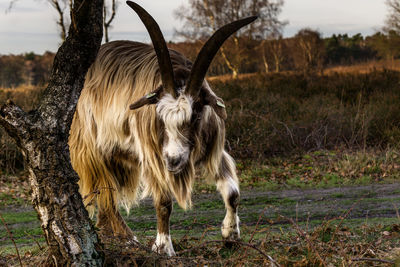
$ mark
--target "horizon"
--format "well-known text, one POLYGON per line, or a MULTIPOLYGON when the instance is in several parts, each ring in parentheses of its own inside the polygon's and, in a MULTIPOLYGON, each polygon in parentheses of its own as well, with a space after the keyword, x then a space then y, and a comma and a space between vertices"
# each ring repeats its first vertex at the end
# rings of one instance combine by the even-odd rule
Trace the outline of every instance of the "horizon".
MULTIPOLYGON (((340 0, 325 0, 323 3, 319 0, 293 0, 286 0, 278 19, 290 22, 283 28, 283 34, 285 38, 293 36, 302 28, 309 28, 319 31, 324 39, 335 34, 347 34, 351 36, 359 33, 365 36, 372 35, 382 27, 386 14, 386 5, 379 0, 371 0, 367 3, 363 0, 354 0, 350 1, 340 0)), ((33 52, 42 55, 45 51, 56 52, 60 43, 60 38, 55 20, 57 16, 52 7, 46 2, 39 2, 32 0, 26 0, 23 4, 17 1, 10 12, 5 13, 9 6, 9 0, 0 0, 0 12, 4 12, 0 19, 0 54, 4 55, 11 54, 21 54, 33 52)), ((113 23, 113 27, 110 31, 110 41, 125 39, 143 42, 150 42, 147 31, 132 11, 128 8, 123 8, 126 3, 119 2, 116 17, 113 23)), ((167 41, 179 42, 178 38, 174 37, 174 29, 182 28, 182 22, 174 18, 173 11, 183 4, 187 5, 187 0, 173 0, 157 3, 141 0, 137 2, 152 14, 159 24, 167 41)))

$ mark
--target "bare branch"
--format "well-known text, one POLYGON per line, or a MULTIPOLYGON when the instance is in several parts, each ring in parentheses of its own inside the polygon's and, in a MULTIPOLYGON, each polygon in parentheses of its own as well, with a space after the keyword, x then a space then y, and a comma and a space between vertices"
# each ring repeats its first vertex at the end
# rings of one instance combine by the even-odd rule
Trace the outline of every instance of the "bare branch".
POLYGON ((17 254, 20 264, 21 267, 23 267, 22 261, 20 256, 18 248, 13 237, 12 233, 9 229, 2 215, 0 213, 0 218, 3 224, 6 229, 7 233, 8 233, 9 237, 13 243, 14 246, 16 250, 17 254))
POLYGON ((14 138, 19 148, 25 139, 26 141, 28 134, 29 136, 30 123, 28 119, 27 115, 21 108, 16 105, 9 99, 3 106, 0 110, 0 125, 2 125, 10 136, 14 138))
POLYGON ((61 7, 59 0, 49 0, 50 3, 58 13, 58 19, 57 23, 60 29, 60 36, 62 41, 65 41, 66 37, 66 27, 64 19, 64 12, 66 7, 66 3, 64 3, 64 7, 61 7))
POLYGON ((273 266, 280 267, 280 265, 270 256, 266 254, 260 249, 255 246, 255 245, 248 243, 247 243, 240 241, 232 240, 228 241, 224 240, 209 240, 211 241, 206 241, 199 245, 189 249, 183 250, 176 253, 180 255, 183 254, 192 250, 200 248, 212 243, 220 243, 224 244, 228 242, 229 243, 237 244, 238 245, 248 247, 253 249, 260 253, 263 256, 270 261, 273 266))
POLYGON ((109 42, 109 29, 111 28, 111 24, 115 17, 116 13, 116 9, 117 5, 116 4, 116 0, 111 0, 111 14, 109 18, 107 20, 107 6, 108 5, 104 4, 103 9, 103 22, 104 30, 105 42, 109 42))

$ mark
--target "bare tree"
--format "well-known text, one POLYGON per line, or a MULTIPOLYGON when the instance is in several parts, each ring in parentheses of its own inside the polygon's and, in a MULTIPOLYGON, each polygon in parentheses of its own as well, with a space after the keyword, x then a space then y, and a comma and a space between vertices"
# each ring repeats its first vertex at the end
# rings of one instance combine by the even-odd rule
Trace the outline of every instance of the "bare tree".
POLYGON ((380 33, 375 34, 370 38, 373 42, 373 46, 378 50, 378 54, 387 58, 391 60, 393 68, 395 59, 400 53, 399 45, 400 43, 400 1, 396 0, 387 0, 386 4, 388 8, 388 13, 385 22, 385 26, 382 28, 384 35, 380 35, 380 33))
POLYGON ((263 63, 265 73, 271 72, 270 61, 273 65, 274 69, 275 72, 279 72, 281 70, 281 66, 285 58, 284 51, 284 45, 285 47, 284 41, 281 34, 276 34, 278 35, 274 35, 269 39, 265 39, 261 41, 259 47, 257 48, 261 51, 262 59, 262 65, 263 63))
POLYGON ((308 73, 312 71, 317 70, 322 71, 323 65, 324 45, 323 41, 319 32, 306 28, 307 29, 302 29, 297 33, 293 39, 293 51, 292 55, 296 68, 303 71, 304 73, 308 73))
MULTIPOLYGON (((58 18, 57 18, 56 22, 60 32, 60 37, 63 43, 64 40, 65 41, 67 34, 67 29, 69 26, 69 20, 68 22, 69 12, 73 4, 73 0, 47 0, 50 5, 56 10, 58 18)), ((14 6, 18 0, 11 0, 9 6, 7 10, 7 12, 11 11, 14 6)))
POLYGON ((189 7, 181 7, 175 11, 175 16, 179 19, 184 21, 185 23, 181 30, 175 32, 177 35, 183 37, 187 40, 193 40, 204 39, 222 26, 234 20, 253 15, 258 15, 259 19, 249 27, 243 29, 232 36, 220 50, 221 54, 226 64, 236 78, 240 70, 240 65, 243 60, 245 55, 244 51, 251 48, 246 46, 247 40, 252 39, 266 39, 266 37, 273 33, 279 32, 285 23, 278 20, 278 16, 283 5, 283 0, 278 0, 274 1, 268 0, 189 0, 189 7))
MULTIPOLYGON (((56 21, 60 34, 61 41, 64 42, 66 38, 67 34, 67 29, 70 23, 69 19, 69 14, 74 1, 75 0, 47 0, 57 13, 57 17, 58 16, 56 21)), ((112 26, 112 23, 115 18, 117 9, 117 0, 104 0, 103 13, 103 20, 104 34, 105 42, 109 42, 109 30, 112 26)), ((8 11, 12 9, 17 0, 12 0, 8 8, 8 11)))
POLYGON ((394 31, 398 34, 400 34, 400 1, 396 0, 387 0, 386 3, 389 12, 386 19, 385 24, 386 24, 383 29, 385 32, 394 31))
POLYGON ((69 156, 69 151, 67 143, 70 126, 87 70, 95 58, 102 39, 102 16, 103 0, 75 0, 71 14, 72 23, 69 29, 69 35, 56 54, 49 83, 37 109, 27 113, 9 100, 0 110, 0 124, 15 141, 23 153, 29 173, 32 201, 34 207, 38 214, 49 249, 49 258, 55 266, 103 266, 103 257, 99 247, 99 240, 84 206, 76 183, 79 178, 71 166, 69 156))

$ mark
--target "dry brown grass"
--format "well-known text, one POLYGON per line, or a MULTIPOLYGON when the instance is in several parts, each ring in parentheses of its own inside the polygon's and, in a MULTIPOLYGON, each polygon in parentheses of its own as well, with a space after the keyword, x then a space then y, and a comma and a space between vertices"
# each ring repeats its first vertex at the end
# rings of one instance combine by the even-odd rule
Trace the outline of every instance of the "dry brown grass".
MULTIPOLYGON (((396 60, 395 61, 387 60, 371 60, 373 61, 363 62, 359 63, 350 65, 344 65, 327 67, 323 70, 322 74, 319 72, 315 73, 315 75, 321 75, 344 74, 367 74, 373 72, 387 70, 400 71, 400 61, 396 60)), ((232 81, 232 75, 228 74, 208 77, 207 80, 212 82, 217 81, 225 82, 232 81)), ((237 80, 242 80, 248 78, 253 78, 257 77, 258 73, 245 73, 238 75, 237 80)), ((287 75, 289 76, 297 73, 294 71, 283 71, 278 74, 287 75)), ((271 72, 265 75, 275 75, 275 72, 271 72)))
POLYGON ((4 104, 9 98, 15 103, 21 107, 26 111, 32 110, 37 103, 38 103, 44 89, 45 88, 33 86, 24 85, 14 88, 0 88, 0 106, 4 104))
POLYGON ((385 69, 387 70, 400 71, 400 61, 396 60, 397 61, 381 60, 375 60, 373 61, 365 62, 352 65, 344 66, 338 66, 326 68, 324 71, 324 74, 341 73, 347 74, 356 73, 360 74, 360 73, 364 74, 369 73, 373 71, 381 71, 385 69))

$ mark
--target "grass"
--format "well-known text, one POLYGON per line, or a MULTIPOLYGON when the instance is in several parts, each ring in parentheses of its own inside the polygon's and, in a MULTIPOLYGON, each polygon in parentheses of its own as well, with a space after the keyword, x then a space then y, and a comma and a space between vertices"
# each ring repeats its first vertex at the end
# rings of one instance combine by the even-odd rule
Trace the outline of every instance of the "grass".
POLYGON ((356 185, 364 185, 374 183, 388 183, 400 181, 400 161, 399 152, 396 148, 386 150, 342 151, 327 151, 325 150, 308 153, 301 156, 297 155, 286 157, 273 157, 260 163, 255 163, 252 161, 240 161, 237 165, 240 175, 241 186, 245 188, 262 188, 266 190, 275 190, 284 188, 288 189, 293 188, 325 188, 356 185))
MULTIPOLYGON (((395 261, 398 255, 395 249, 397 242, 400 237, 399 222, 398 218, 356 219, 312 220, 305 222, 297 222, 293 219, 289 224, 266 224, 250 225, 242 224, 242 243, 254 246, 265 254, 270 256, 282 266, 294 265, 301 266, 318 266, 324 263, 330 263, 334 265, 348 265, 352 260, 364 258, 381 259, 389 261, 395 261)), ((217 240, 221 240, 218 226, 204 226, 200 230, 192 224, 184 230, 172 230, 173 242, 176 251, 179 257, 192 261, 201 259, 201 262, 219 266, 235 266, 239 263, 245 266, 256 266, 260 264, 265 264, 269 261, 251 247, 241 246, 231 249, 227 248, 217 240)), ((27 246, 28 239, 17 243, 21 252, 27 260, 36 255, 44 254, 32 240, 27 246)), ((155 230, 147 230, 147 226, 142 232, 140 226, 136 232, 141 243, 148 247, 154 242, 155 230)), ((0 248, 0 257, 8 258, 12 262, 16 262, 17 258, 9 256, 15 254, 15 250, 11 244, 0 248)), ((125 253, 134 253, 132 258, 140 262, 143 253, 149 257, 158 258, 154 255, 134 247, 129 250, 124 246, 125 253)), ((105 244, 109 254, 121 253, 121 248, 119 244, 111 240, 112 244, 105 244)), ((36 240, 43 246, 43 239, 36 240)), ((371 266, 366 263, 356 266, 371 266)))
MULTIPOLYGON (((324 261, 335 265, 348 264, 353 259, 369 257, 394 261, 397 256, 395 249, 396 240, 400 239, 398 228, 400 220, 397 216, 400 201, 399 176, 400 157, 397 149, 376 150, 371 149, 362 151, 342 150, 321 150, 295 155, 271 157, 259 162, 239 160, 237 165, 242 191, 240 210, 242 242, 256 246, 283 266, 294 265, 298 266, 323 265, 318 259, 318 254, 324 261), (384 191, 378 190, 379 186, 388 187, 384 191), (395 182, 394 186, 384 185, 395 182), (346 220, 341 219, 347 214, 346 220)), ((215 193, 215 185, 198 181, 195 186, 194 207, 189 211, 182 210, 175 203, 171 224, 171 231, 175 248, 183 259, 192 261, 200 257, 208 264, 223 265, 234 265, 245 257, 249 261, 241 263, 247 266, 265 264, 268 260, 253 248, 242 244, 236 249, 227 249, 220 242, 220 224, 224 216, 224 205, 219 195, 215 193)), ((30 208, 27 188, 29 188, 25 172, 17 176, 3 174, 0 178, 0 212, 13 233, 13 237, 26 263, 43 257, 45 242, 36 213, 30 208)), ((132 210, 130 215, 121 210, 129 225, 134 231, 143 245, 150 247, 156 235, 156 221, 155 212, 150 200, 146 200, 143 204, 132 210)), ((15 248, 3 226, 0 226, 0 264, 2 259, 16 264, 15 248)), ((117 254, 127 248, 121 248, 115 243, 106 245, 107 253, 117 254)), ((139 255, 153 258, 155 256, 141 250, 139 255)), ((357 262, 357 266, 369 266, 370 262, 357 262)), ((132 248, 135 252, 139 248, 132 248)))
MULTIPOLYGON (((400 202, 399 189, 393 191, 391 185, 374 185, 363 187, 357 187, 342 189, 302 189, 266 192, 260 189, 245 188, 242 192, 240 207, 242 242, 237 248, 227 249, 220 241, 220 224, 224 216, 224 208, 220 196, 215 193, 209 194, 199 193, 194 196, 194 210, 183 211, 175 203, 171 223, 171 232, 175 248, 179 256, 177 260, 185 261, 185 266, 191 266, 195 260, 212 265, 221 266, 234 266, 236 261, 247 266, 257 266, 267 263, 267 259, 251 246, 255 247, 270 256, 282 266, 294 265, 298 266, 323 265, 322 261, 318 259, 318 255, 327 263, 347 266, 352 259, 367 258, 382 259, 394 261, 397 253, 394 249, 400 237, 400 218, 396 214, 396 203, 400 202)), ((36 213, 30 207, 10 206, 0 210, 26 263, 43 258, 44 251, 37 246, 45 247, 36 213)), ((128 216, 125 211, 121 211, 127 222, 137 235, 142 245, 148 248, 154 241, 156 230, 156 216, 151 200, 146 200, 128 216)), ((113 260, 128 260, 122 255, 136 253, 134 257, 140 264, 145 256, 157 260, 156 256, 136 247, 121 247, 119 243, 111 238, 111 244, 106 243, 106 251, 113 260)), ((0 226, 0 259, 6 259, 10 263, 17 263, 14 247, 3 226, 0 226)))

